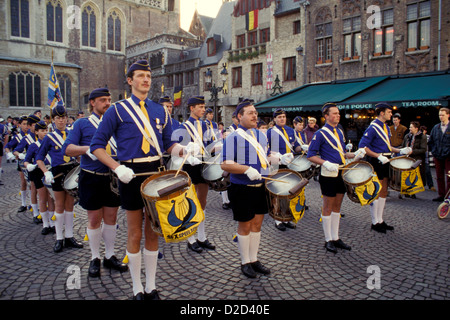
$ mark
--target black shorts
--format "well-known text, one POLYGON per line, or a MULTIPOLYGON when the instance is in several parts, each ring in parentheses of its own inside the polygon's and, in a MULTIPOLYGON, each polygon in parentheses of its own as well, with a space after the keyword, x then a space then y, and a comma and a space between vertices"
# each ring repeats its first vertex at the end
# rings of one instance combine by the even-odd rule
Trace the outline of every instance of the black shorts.
POLYGON ((3 147, 3 143, 4 142, 0 141, 0 156, 1 158, 4 154, 3 147))
POLYGON ((42 179, 44 176, 44 175, 41 169, 37 167, 33 170, 34 171, 29 172, 29 180, 33 182, 35 185, 36 189, 40 189, 40 188, 44 187, 44 185, 42 179))
POLYGON ((200 165, 192 166, 188 164, 185 164, 183 167, 183 171, 187 172, 189 176, 191 179, 192 184, 196 185, 199 184, 203 183, 207 183, 207 181, 203 178, 202 174, 202 170, 203 166, 199 164, 200 165))
POLYGON ((256 214, 264 214, 268 213, 268 206, 267 193, 264 184, 258 187, 254 187, 245 185, 235 184, 231 183, 231 184, 228 188, 228 195, 230 200, 231 206, 233 213, 233 219, 237 221, 244 222, 249 221, 254 218, 256 214))
POLYGON ((60 165, 51 168, 51 171, 54 177, 54 182, 52 183, 52 187, 53 191, 65 191, 64 186, 64 180, 67 174, 74 168, 79 164, 73 163, 69 163, 67 164, 60 165), (55 177, 60 174, 62 173, 59 177, 55 177))
POLYGON ((342 177, 342 171, 339 171, 339 173, 337 177, 327 177, 320 175, 319 178, 319 182, 321 190, 322 195, 324 196, 331 197, 335 197, 337 193, 338 194, 345 194, 346 192, 346 187, 342 177))
POLYGON ((81 169, 79 177, 79 185, 78 190, 80 199, 79 203, 82 208, 86 210, 98 210, 104 207, 116 207, 120 206, 120 199, 118 195, 111 191, 111 175, 98 175, 87 172, 81 169))
POLYGON ((389 178, 389 163, 385 164, 383 164, 376 158, 371 157, 367 156, 366 158, 367 162, 368 162, 372 165, 377 176, 380 181, 384 179, 385 178, 389 178))
MULTIPOLYGON (((134 178, 127 184, 123 183, 119 180, 119 187, 120 199, 121 207, 126 210, 138 210, 144 208, 144 203, 143 199, 141 195, 140 188, 142 184, 149 176, 139 176, 134 178)), ((120 163, 132 169, 136 173, 153 172, 157 172, 160 166, 160 162, 158 159, 157 161, 141 163, 128 163, 124 162, 120 163)))

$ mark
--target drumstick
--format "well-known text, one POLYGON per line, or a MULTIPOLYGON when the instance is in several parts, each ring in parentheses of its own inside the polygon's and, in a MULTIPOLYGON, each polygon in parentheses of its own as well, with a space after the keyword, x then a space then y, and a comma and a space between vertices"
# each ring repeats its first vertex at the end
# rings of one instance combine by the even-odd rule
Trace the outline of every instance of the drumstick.
POLYGON ((349 168, 344 167, 340 167, 339 170, 349 170, 358 169, 360 168, 352 167, 347 167, 349 168))
POLYGON ((190 154, 188 154, 190 153, 186 154, 185 158, 184 158, 182 163, 176 173, 174 177, 178 177, 177 176, 181 170, 190 154))
POLYGON ((288 183, 287 181, 280 180, 266 177, 262 177, 262 179, 264 179, 277 182, 288 183))
POLYGON ((144 176, 149 176, 157 173, 159 172, 143 172, 145 173, 141 173, 133 174, 133 177, 144 176))

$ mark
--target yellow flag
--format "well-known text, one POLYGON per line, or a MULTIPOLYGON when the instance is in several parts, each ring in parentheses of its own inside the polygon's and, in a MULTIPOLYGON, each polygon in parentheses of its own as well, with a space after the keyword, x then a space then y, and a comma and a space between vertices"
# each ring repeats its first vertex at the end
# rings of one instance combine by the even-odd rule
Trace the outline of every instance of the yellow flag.
POLYGON ((377 198, 382 188, 381 184, 377 176, 375 174, 375 176, 371 177, 373 178, 365 184, 357 187, 355 188, 355 192, 358 198, 360 203, 362 206, 370 204, 377 198))
POLYGON ((290 200, 289 205, 292 214, 294 218, 294 223, 297 223, 303 217, 305 210, 305 188, 302 189, 302 190, 297 196, 290 200))
POLYGON ((194 185, 191 185, 189 189, 176 197, 165 200, 158 200, 155 205, 157 210, 163 235, 166 242, 177 242, 182 241, 193 235, 197 230, 198 225, 203 221, 205 217, 196 193, 194 185))
POLYGON ((420 173, 420 169, 418 166, 417 168, 413 170, 403 171, 401 174, 401 189, 400 193, 403 194, 412 195, 417 193, 422 192, 425 190, 422 179, 420 173))

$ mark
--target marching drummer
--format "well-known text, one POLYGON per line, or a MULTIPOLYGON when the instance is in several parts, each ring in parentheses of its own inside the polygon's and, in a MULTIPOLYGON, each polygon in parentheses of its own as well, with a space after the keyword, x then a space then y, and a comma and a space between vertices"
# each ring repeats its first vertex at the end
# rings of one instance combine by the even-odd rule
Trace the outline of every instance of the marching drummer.
POLYGON ((208 130, 208 134, 207 132, 209 138, 211 138, 207 140, 215 141, 218 140, 217 133, 218 135, 218 125, 217 123, 213 121, 214 115, 214 113, 212 109, 211 108, 207 108, 206 110, 205 117, 205 122, 207 126, 208 130))
POLYGON ((237 235, 239 252, 241 260, 241 272, 248 277, 255 278, 258 272, 265 275, 270 274, 270 269, 264 266, 257 258, 261 236, 261 226, 265 215, 268 211, 268 207, 265 188, 262 177, 269 175, 270 160, 272 160, 266 136, 256 129, 258 114, 251 100, 245 99, 238 104, 236 112, 239 123, 239 128, 226 137, 223 147, 221 168, 230 173, 231 184, 228 189, 234 220, 238 221, 237 235))
POLYGON ((148 176, 143 175, 135 176, 135 174, 156 173, 161 166, 163 152, 183 154, 184 149, 171 140, 172 128, 164 107, 148 99, 148 93, 151 87, 151 70, 147 60, 140 60, 131 65, 127 74, 127 81, 131 88, 131 97, 115 103, 106 111, 92 140, 90 150, 100 161, 114 171, 119 180, 119 188, 121 207, 126 210, 128 230, 127 252, 128 264, 133 284, 133 299, 139 300, 150 299, 148 300, 159 299, 159 295, 156 289, 156 273, 158 254, 158 236, 152 229, 149 218, 146 214, 144 227, 145 239, 143 254, 146 273, 146 281, 145 292, 140 278, 142 257, 140 244, 142 237, 143 211, 144 203, 140 191, 141 184, 148 176), (116 140, 117 148, 117 161, 107 154, 106 148, 112 136, 116 140))
POLYGON ((326 121, 325 125, 315 133, 311 141, 307 154, 308 160, 317 164, 321 165, 321 173, 319 178, 319 182, 323 198, 322 218, 322 223, 325 239, 325 250, 336 253, 338 248, 347 250, 351 250, 351 247, 343 242, 339 236, 339 227, 341 206, 346 189, 339 166, 345 164, 347 158, 360 158, 364 151, 360 150, 354 153, 345 153, 345 147, 344 136, 341 130, 337 129, 340 118, 339 110, 335 103, 326 103, 322 108, 322 114, 326 121))
POLYGON ((169 96, 165 96, 161 98, 160 98, 158 102, 160 104, 164 106, 168 113, 169 114, 172 127, 173 130, 179 129, 180 125, 179 121, 173 118, 172 117, 173 103, 170 98, 169 96))
MULTIPOLYGON (((75 157, 81 156, 78 192, 80 200, 79 205, 87 210, 88 218, 87 235, 91 252, 91 260, 88 273, 90 277, 100 277, 100 243, 102 238, 105 244, 105 254, 103 262, 105 267, 123 272, 128 270, 127 265, 119 261, 114 254, 114 248, 117 230, 116 225, 118 207, 120 203, 119 195, 111 191, 110 183, 112 178, 109 168, 99 161, 89 150, 91 141, 98 127, 102 116, 111 105, 110 91, 106 88, 99 88, 92 91, 89 96, 89 110, 92 114, 88 117, 81 118, 76 121, 69 136, 65 141, 63 147, 63 153, 68 156, 75 157)), ((111 156, 116 156, 116 142, 112 139, 106 147, 111 156)))
MULTIPOLYGON (((179 141, 183 145, 190 143, 194 144, 196 149, 194 153, 197 157, 189 157, 186 164, 182 167, 189 175, 197 193, 198 198, 204 212, 205 211, 209 186, 202 175, 202 162, 208 154, 206 147, 211 141, 208 136, 208 125, 200 119, 205 115, 205 100, 203 96, 193 96, 188 101, 188 106, 190 109, 190 116, 188 120, 182 124, 183 131, 179 133, 181 136, 179 141)), ((198 234, 198 238, 196 241, 195 236, 188 237, 188 248, 193 251, 199 253, 206 249, 215 250, 215 247, 207 238, 205 230, 205 219, 199 225, 197 230, 198 234)))
MULTIPOLYGON (((304 144, 304 146, 300 144, 296 138, 296 134, 292 128, 286 125, 286 113, 283 109, 279 108, 274 111, 273 116, 275 125, 267 131, 267 137, 271 151, 276 153, 279 157, 281 165, 278 167, 285 168, 294 158, 293 152, 299 153, 303 150, 307 150, 308 145, 304 144)), ((296 225, 291 222, 284 223, 275 219, 275 227, 281 231, 285 231, 287 227, 293 229, 296 225)))
POLYGON ((389 158, 392 153, 399 153, 404 156, 412 152, 411 148, 407 147, 400 149, 391 146, 390 141, 391 133, 389 128, 385 123, 391 119, 393 107, 385 102, 375 105, 375 112, 377 117, 365 131, 359 144, 359 148, 364 148, 366 153, 366 159, 373 167, 381 183, 382 187, 378 199, 374 200, 370 206, 371 219, 372 219, 371 229, 385 234, 387 230, 394 230, 393 226, 387 225, 383 218, 383 214, 388 191, 389 169, 389 158))
POLYGON ((306 134, 304 131, 304 122, 302 117, 298 116, 296 116, 293 120, 295 136, 297 140, 298 143, 303 146, 304 145, 306 145, 307 146, 302 149, 306 151, 307 151, 307 147, 308 143, 306 134))
POLYGON ((47 134, 43 140, 36 157, 37 164, 44 174, 45 184, 51 184, 55 197, 55 218, 56 240, 53 250, 55 252, 61 252, 64 247, 82 248, 83 244, 79 243, 74 237, 73 232, 74 216, 73 212, 74 204, 74 198, 65 190, 63 185, 65 176, 77 165, 73 158, 65 156, 62 151, 62 147, 67 136, 66 130, 67 118, 67 114, 66 109, 62 103, 58 103, 52 110, 51 114, 54 122, 55 127, 53 132, 47 134), (45 161, 48 154, 51 160, 51 171, 46 168, 45 161))

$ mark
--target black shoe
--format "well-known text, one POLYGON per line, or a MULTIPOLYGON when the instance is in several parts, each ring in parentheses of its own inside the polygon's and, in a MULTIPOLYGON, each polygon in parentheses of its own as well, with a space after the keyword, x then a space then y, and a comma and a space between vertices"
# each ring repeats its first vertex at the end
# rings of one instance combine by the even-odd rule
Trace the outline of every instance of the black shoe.
POLYGON ((386 233, 386 229, 382 227, 383 226, 379 223, 375 224, 371 224, 371 230, 372 230, 382 233, 386 233))
POLYGON ((51 228, 47 227, 44 227, 41 232, 42 235, 46 235, 50 233, 51 232, 51 228))
POLYGON ((140 292, 139 293, 133 296, 133 300, 144 300, 144 293, 140 292))
POLYGON ((275 223, 275 227, 279 230, 282 231, 286 231, 286 225, 285 227, 284 223, 278 223, 280 224, 275 223))
POLYGON ((256 261, 256 262, 251 263, 251 266, 255 272, 260 273, 265 275, 269 275, 270 273, 270 269, 264 266, 260 261, 256 261))
POLYGON ((343 242, 341 239, 339 239, 334 241, 333 240, 335 248, 340 248, 345 250, 349 250, 350 252, 351 248, 351 247, 343 242))
POLYGON ((38 224, 39 224, 43 223, 41 218, 40 220, 36 215, 36 217, 33 217, 33 223, 38 224))
POLYGON ((56 229, 54 225, 53 227, 49 227, 51 233, 56 234, 56 229))
POLYGON ((24 212, 28 209, 27 208, 26 206, 20 206, 17 212, 19 213, 24 212))
POLYGON ((120 262, 113 254, 108 260, 105 256, 103 262, 104 267, 122 272, 128 271, 128 266, 124 263, 120 262))
POLYGON ((309 210, 309 206, 306 206, 305 204, 305 210, 309 210))
POLYGON ((77 240, 73 237, 71 238, 65 238, 64 245, 67 249, 69 247, 76 248, 83 248, 83 244, 77 242, 77 240))
POLYGON ((89 276, 94 278, 96 277, 100 277, 100 259, 98 258, 94 258, 96 259, 91 260, 89 267, 88 274, 89 276))
POLYGON ((387 225, 384 221, 381 223, 380 222, 381 228, 382 228, 386 230, 390 230, 390 231, 394 230, 394 227, 392 226, 387 225))
POLYGON ((222 207, 224 210, 228 210, 230 208, 230 204, 228 203, 223 203, 222 207))
POLYGON ((250 278, 256 278, 257 275, 251 264, 252 263, 246 263, 248 264, 241 265, 241 270, 244 275, 250 278))
POLYGON ((329 242, 325 242, 325 246, 326 250, 334 253, 337 253, 337 249, 336 248, 333 241, 327 241, 329 242))
POLYGON ((433 199, 432 200, 432 201, 439 202, 440 202, 444 201, 444 197, 438 197, 433 199))
POLYGON ((411 196, 412 199, 417 199, 416 195, 414 194, 412 195, 411 196))
POLYGON ((64 244, 64 240, 56 240, 55 244, 53 248, 53 251, 56 253, 61 252, 63 250, 64 244))
POLYGON ((161 300, 158 293, 156 289, 153 290, 149 293, 144 292, 144 300, 161 300))
POLYGON ((188 243, 188 248, 193 251, 199 253, 200 253, 204 250, 199 246, 198 242, 194 242, 193 244, 188 243))
POLYGON ((210 249, 211 250, 215 250, 215 246, 214 245, 210 243, 208 239, 207 239, 203 242, 202 242, 198 240, 197 241, 198 245, 202 248, 210 249))
POLYGON ((284 223, 282 224, 286 225, 284 226, 291 229, 295 229, 296 227, 296 225, 289 221, 290 222, 284 223))

